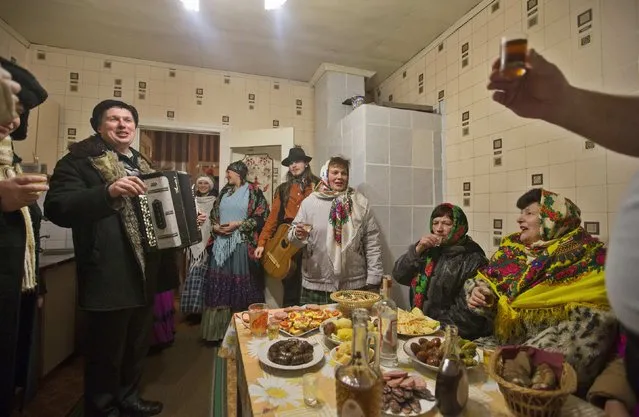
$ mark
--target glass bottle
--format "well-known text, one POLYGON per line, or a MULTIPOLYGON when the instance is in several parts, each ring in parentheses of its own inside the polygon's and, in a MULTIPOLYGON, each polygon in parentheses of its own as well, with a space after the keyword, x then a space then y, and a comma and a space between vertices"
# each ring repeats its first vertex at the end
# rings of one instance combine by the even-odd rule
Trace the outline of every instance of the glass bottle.
POLYGON ((383 379, 379 370, 379 364, 378 345, 374 351, 374 362, 371 366, 369 354, 369 342, 371 337, 378 339, 375 335, 368 335, 368 326, 369 316, 366 309, 355 309, 352 314, 353 326, 352 355, 350 362, 346 365, 337 367, 335 374, 336 384, 336 393, 337 415, 341 417, 376 417, 381 416, 383 379))
POLYGON ((469 390, 467 371, 465 366, 459 355, 459 341, 458 330, 456 326, 448 326, 445 331, 445 338, 442 346, 443 358, 440 365, 436 381, 435 396, 440 413, 444 416, 456 416, 460 415, 468 400, 469 390))
POLYGON ((387 367, 398 367, 398 357, 397 353, 398 343, 397 329, 398 311, 396 303, 390 297, 390 293, 393 279, 389 276, 384 276, 382 280, 381 295, 381 300, 374 304, 372 309, 373 314, 377 316, 379 333, 380 349, 379 357, 381 365, 387 367))

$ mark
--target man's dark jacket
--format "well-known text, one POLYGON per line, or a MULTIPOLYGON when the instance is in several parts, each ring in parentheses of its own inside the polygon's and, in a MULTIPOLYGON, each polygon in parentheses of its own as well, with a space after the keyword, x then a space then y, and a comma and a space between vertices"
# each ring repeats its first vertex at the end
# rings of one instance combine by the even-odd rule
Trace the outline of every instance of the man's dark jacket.
MULTIPOLYGON (((107 154, 113 157, 111 168, 123 170, 115 166, 118 157, 97 134, 71 146, 68 153, 56 164, 44 205, 45 216, 60 227, 72 228, 78 279, 78 300, 81 308, 93 311, 104 311, 138 307, 152 304, 156 288, 159 260, 159 254, 145 254, 143 263, 136 255, 135 244, 131 236, 137 232, 124 216, 120 199, 111 199, 107 190, 117 172, 106 172, 100 161, 105 162, 107 154)), ((137 161, 148 167, 147 163, 137 151, 132 150, 137 161)))

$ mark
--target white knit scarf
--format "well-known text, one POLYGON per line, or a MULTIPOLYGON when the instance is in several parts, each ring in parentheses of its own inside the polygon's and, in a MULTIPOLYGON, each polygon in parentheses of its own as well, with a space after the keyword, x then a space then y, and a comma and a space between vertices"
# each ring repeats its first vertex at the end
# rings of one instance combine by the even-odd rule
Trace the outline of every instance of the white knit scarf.
MULTIPOLYGON (((24 220, 26 239, 26 243, 24 261, 24 274, 22 282, 22 292, 28 292, 33 291, 36 287, 36 261, 35 238, 29 208, 26 206, 20 209, 24 220)), ((14 154, 12 146, 12 140, 9 135, 0 141, 0 180, 4 180, 12 178, 23 173, 19 164, 13 164, 14 154)))

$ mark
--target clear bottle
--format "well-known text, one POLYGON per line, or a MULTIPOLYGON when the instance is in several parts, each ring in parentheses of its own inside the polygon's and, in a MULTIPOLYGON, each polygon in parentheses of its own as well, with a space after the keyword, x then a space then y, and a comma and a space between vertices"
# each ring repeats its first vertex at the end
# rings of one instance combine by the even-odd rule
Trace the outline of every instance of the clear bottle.
POLYGON ((382 406, 383 379, 379 370, 379 358, 376 345, 374 363, 370 364, 369 349, 369 340, 371 336, 376 339, 375 335, 368 335, 368 326, 369 316, 366 309, 355 309, 352 314, 353 326, 352 355, 351 361, 346 365, 337 367, 335 374, 336 384, 336 394, 337 416, 342 417, 376 417, 381 416, 382 406))
POLYGON ((446 329, 444 342, 442 346, 443 352, 443 358, 440 365, 436 381, 435 396, 440 413, 444 416, 456 416, 460 415, 467 403, 469 392, 469 387, 466 367, 460 358, 459 351, 459 341, 458 330, 456 326, 448 326, 446 329))
POLYGON ((397 353, 398 345, 397 327, 398 313, 398 309, 396 304, 390 297, 390 293, 392 285, 392 279, 389 275, 382 278, 381 296, 381 300, 374 304, 372 308, 373 314, 378 318, 378 325, 380 345, 380 365, 387 367, 398 367, 398 357, 397 353))

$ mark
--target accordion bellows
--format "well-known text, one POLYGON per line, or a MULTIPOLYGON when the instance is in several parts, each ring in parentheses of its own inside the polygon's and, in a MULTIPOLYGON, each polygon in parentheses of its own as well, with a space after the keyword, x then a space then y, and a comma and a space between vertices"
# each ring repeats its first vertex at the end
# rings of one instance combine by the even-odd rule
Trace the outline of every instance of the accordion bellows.
POLYGON ((149 252, 166 249, 175 249, 184 248, 200 242, 202 238, 200 230, 197 224, 197 212, 194 198, 192 194, 190 177, 187 173, 178 171, 160 171, 139 176, 147 187, 147 194, 139 197, 138 212, 140 219, 140 225, 143 244, 145 251, 149 252))

